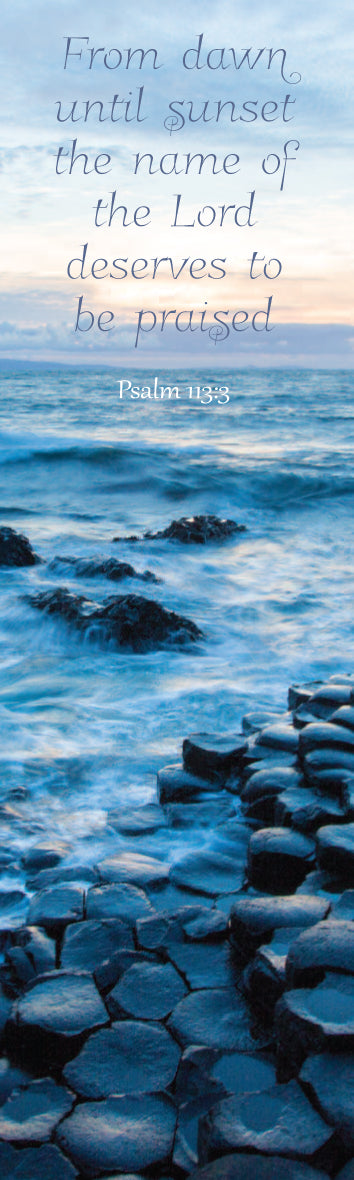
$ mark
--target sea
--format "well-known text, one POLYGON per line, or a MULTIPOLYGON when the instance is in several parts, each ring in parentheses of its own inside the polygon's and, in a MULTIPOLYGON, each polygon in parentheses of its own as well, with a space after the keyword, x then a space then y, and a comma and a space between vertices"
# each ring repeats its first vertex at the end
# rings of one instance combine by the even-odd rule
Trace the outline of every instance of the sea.
MULTIPOLYGON (((0 889, 13 892, 23 879, 22 859, 33 845, 61 843, 66 865, 90 865, 127 845, 111 816, 155 799, 157 769, 180 760, 182 739, 191 732, 238 733, 243 715, 256 709, 287 710, 287 686, 353 671, 353 638, 354 376, 352 372, 284 369, 137 371, 108 368, 61 367, 7 364, 1 371, 0 426, 0 522, 26 534, 43 562, 31 568, 0 569, 0 856, 6 852, 0 889), (194 648, 160 650, 140 654, 102 646, 76 633, 65 621, 33 610, 27 595, 62 585, 99 603, 115 593, 142 593, 196 622, 204 634, 194 648), (123 538, 162 528, 178 517, 208 513, 231 518, 247 528, 225 543, 187 546, 172 540, 130 541, 123 538), (102 577, 78 579, 70 566, 60 574, 49 567, 54 556, 96 558, 114 556, 163 579, 156 586, 128 580, 115 584, 102 577), (152 397, 161 386, 177 387, 178 395, 152 397)), ((173 836, 162 833, 138 838, 138 849, 174 859, 186 845, 200 844, 201 834, 176 829, 173 836)))

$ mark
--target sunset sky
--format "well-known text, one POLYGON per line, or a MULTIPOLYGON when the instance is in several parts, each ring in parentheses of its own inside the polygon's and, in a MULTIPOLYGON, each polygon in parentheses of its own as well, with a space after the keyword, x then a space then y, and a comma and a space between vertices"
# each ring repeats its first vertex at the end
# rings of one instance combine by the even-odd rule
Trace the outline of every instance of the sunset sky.
MULTIPOLYGON (((103 0, 102 4, 72 0, 14 0, 3 17, 2 62, 3 89, 1 166, 3 243, 0 282, 0 357, 93 363, 176 363, 255 364, 354 366, 353 287, 353 177, 351 76, 354 45, 350 44, 351 8, 348 0, 335 7, 329 0, 285 0, 277 3, 182 0, 175 6, 140 0, 130 7, 103 0), (194 309, 197 324, 204 309, 210 319, 215 311, 248 313, 249 326, 255 312, 265 309, 271 295, 270 332, 231 331, 228 340, 216 344, 200 331, 179 333, 173 325, 161 333, 162 312, 194 309), (108 174, 84 176, 79 162, 70 174, 55 175, 57 149, 70 150, 73 138, 92 166, 97 155, 107 152, 111 157, 108 174), (132 218, 138 205, 150 207, 149 224, 123 226, 118 213, 110 227, 93 225, 97 201, 110 202, 113 190, 132 218), (177 152, 181 175, 134 173, 136 153, 152 152, 156 168, 162 156, 177 152), (226 156, 230 174, 183 173, 187 153, 216 153, 218 169, 226 156), (78 257, 87 242, 86 271, 97 258, 108 260, 104 278, 69 279, 68 261, 78 257), (278 279, 248 277, 253 252, 282 262, 278 279), (168 133, 169 102, 180 103, 178 110, 197 118, 207 101, 207 123, 198 121, 168 133), (205 259, 207 273, 212 260, 224 259, 225 278, 192 278, 187 271, 193 259, 205 259), (140 111, 143 121, 111 121, 108 116, 116 93, 115 115, 130 97, 129 115, 135 115, 139 87, 143 87, 140 111), (96 318, 91 332, 74 332, 79 296, 96 318), (129 273, 135 260, 147 259, 135 270, 144 277, 109 278, 113 259, 122 258, 129 273), (244 207, 237 220, 245 221, 253 191, 252 225, 235 225, 232 210, 220 228, 220 206, 244 207), (203 33, 200 69, 183 69, 182 58, 203 33), (139 55, 126 70, 128 48, 157 49, 156 70, 151 54, 139 70, 139 55), (154 330, 140 334, 138 349, 134 348, 140 310, 155 314, 154 330), (187 257, 181 277, 172 279, 169 262, 160 264, 157 278, 151 279, 154 258, 172 258, 176 271, 187 257), (96 317, 106 309, 115 314, 112 331, 99 332, 96 317), (58 101, 64 119, 76 99, 77 122, 57 122, 58 101), (252 70, 246 63, 235 70, 232 46, 238 64, 249 47, 251 64, 264 49, 252 70), (234 123, 227 108, 216 119, 217 102, 234 102, 234 123), (265 175, 261 161, 274 165, 277 155, 281 162, 275 175, 265 175), (177 193, 181 193, 180 225, 172 226, 177 193), (208 228, 198 225, 198 210, 211 207, 200 219, 216 218, 208 228), (280 188, 286 141, 290 141, 283 192, 280 188), (103 102, 83 121, 85 102, 103 102), (287 49, 281 78, 282 53, 269 58, 270 49, 287 49), (91 50, 102 48, 111 55, 96 54, 89 69, 91 50), (71 53, 63 70, 68 36, 71 53), (223 69, 216 67, 224 46, 223 69)), ((140 322, 147 328, 154 322, 152 314, 140 322)), ((59 171, 69 157, 61 156, 59 171)))

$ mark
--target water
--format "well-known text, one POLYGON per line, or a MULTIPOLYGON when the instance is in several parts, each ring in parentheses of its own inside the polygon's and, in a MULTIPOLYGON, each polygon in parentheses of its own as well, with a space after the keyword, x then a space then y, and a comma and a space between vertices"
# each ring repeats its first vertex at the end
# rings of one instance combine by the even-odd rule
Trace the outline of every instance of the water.
MULTIPOLYGON (((200 383, 200 373, 173 373, 182 394, 178 402, 118 399, 118 375, 112 370, 9 368, 2 371, 0 411, 0 522, 25 532, 46 563, 56 555, 86 557, 115 556, 129 561, 139 570, 149 568, 165 579, 161 585, 82 579, 51 572, 46 564, 24 570, 1 570, 0 661, 0 843, 19 859, 24 850, 41 839, 61 838, 68 845, 68 863, 89 862, 125 843, 107 820, 107 810, 148 801, 154 796, 156 769, 179 758, 182 738, 191 730, 237 731, 243 713, 258 706, 285 709, 288 684, 351 670, 353 500, 353 374, 348 372, 247 370, 203 373, 203 381, 230 387, 230 403, 201 405, 187 397, 187 385, 200 383), (89 646, 62 622, 40 615, 24 599, 25 593, 61 584, 101 602, 110 593, 141 592, 195 620, 206 636, 195 652, 162 651, 141 655, 89 646), (186 547, 168 541, 112 544, 112 536, 163 527, 177 516, 209 512, 231 517, 247 526, 247 532, 222 546, 186 547)), ((141 848, 164 849, 167 836, 141 841, 141 848)), ((152 383, 154 374, 128 374, 137 384, 152 383)), ((177 856, 182 838, 179 834, 169 852, 177 856)), ((158 377, 166 385, 172 376, 163 372, 158 377)), ((13 888, 15 868, 7 883, 13 888)))

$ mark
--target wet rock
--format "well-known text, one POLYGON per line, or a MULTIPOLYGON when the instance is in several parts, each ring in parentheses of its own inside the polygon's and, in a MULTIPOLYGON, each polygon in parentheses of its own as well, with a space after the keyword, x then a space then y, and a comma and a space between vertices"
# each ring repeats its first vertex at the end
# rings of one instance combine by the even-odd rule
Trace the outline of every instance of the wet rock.
POLYGON ((291 685, 288 691, 288 706, 290 710, 295 710, 303 704, 307 704, 310 699, 318 687, 321 687, 321 681, 312 682, 302 685, 291 685))
MULTIPOLYGON (((216 827, 222 822, 235 815, 235 803, 228 791, 220 789, 212 792, 208 790, 204 792, 203 796, 195 797, 194 802, 169 803, 165 808, 168 819, 169 827, 176 828, 190 828, 194 827, 201 828, 205 827, 210 828, 216 827)), ((210 783, 205 785, 210 787, 210 783)))
POLYGON ((349 775, 354 776, 354 754, 347 750, 340 749, 335 747, 323 746, 304 753, 302 760, 305 777, 309 780, 310 784, 331 794, 341 797, 343 787, 349 775))
POLYGON ((13 1008, 9 1030, 9 1039, 22 1049, 30 1053, 32 1062, 49 1057, 51 1061, 62 1061, 73 1055, 87 1033, 94 1031, 108 1023, 108 1013, 91 976, 87 974, 64 971, 42 976, 31 985, 13 1008))
POLYGON ((295 941, 290 948, 287 960, 286 975, 288 988, 300 988, 313 987, 322 981, 326 970, 338 971, 346 974, 354 974, 354 925, 349 921, 330 921, 320 922, 311 929, 303 932, 295 941))
POLYGON ((354 1062, 353 1055, 330 1053, 323 1053, 307 1059, 301 1069, 300 1080, 307 1095, 312 1103, 327 1122, 336 1128, 345 1147, 349 1152, 354 1152, 354 1114, 353 1097, 354 1075, 354 1062))
POLYGON ((134 926, 137 919, 154 915, 154 910, 151 902, 144 891, 133 885, 117 884, 95 886, 88 891, 86 901, 86 919, 119 918, 130 926, 134 926))
POLYGON ((211 852, 194 852, 188 854, 181 860, 172 866, 170 875, 172 882, 192 891, 211 896, 216 896, 223 893, 229 893, 241 888, 244 878, 244 863, 235 861, 229 856, 211 852))
POLYGON ((39 563, 40 559, 34 552, 28 538, 24 535, 17 532, 9 526, 0 526, 0 566, 13 567, 19 567, 32 566, 39 563))
POLYGON ((66 556, 62 557, 57 556, 50 563, 48 568, 56 572, 72 572, 75 577, 91 578, 103 576, 112 581, 116 582, 129 578, 151 583, 161 583, 162 579, 150 571, 137 572, 131 564, 112 558, 97 560, 89 560, 66 556))
POLYGON ((354 1047, 354 987, 347 993, 326 980, 316 988, 302 988, 286 992, 278 1002, 275 1012, 275 1026, 278 1054, 278 1075, 281 1081, 297 1074, 306 1056, 326 1050, 330 1052, 351 1052, 354 1047))
POLYGON ((228 946, 196 946, 181 944, 169 948, 169 958, 186 981, 191 990, 211 988, 227 988, 235 985, 242 971, 234 962, 228 946))
POLYGON ((354 1180, 354 1159, 352 1159, 341 1169, 339 1173, 337 1173, 336 1180, 354 1180))
POLYGON ((232 941, 238 945, 247 956, 252 956, 261 944, 269 942, 274 932, 283 927, 311 927, 325 917, 329 910, 329 904, 328 899, 314 896, 281 896, 273 898, 267 897, 254 898, 244 894, 235 901, 230 914, 230 926, 232 941))
POLYGON ((247 743, 243 735, 223 735, 221 736, 202 733, 198 734, 192 734, 183 741, 183 760, 185 769, 192 774, 213 782, 218 781, 224 782, 229 777, 238 772, 242 764, 242 759, 247 749, 247 743))
MULTIPOLYGON (((327 1174, 295 1160, 278 1156, 253 1155, 240 1152, 236 1154, 226 1155, 190 1173, 190 1180, 274 1180, 275 1171, 278 1180, 328 1180, 327 1174)), ((343 1180, 352 1180, 352 1177, 343 1177, 343 1180)))
POLYGON ((225 1099, 200 1121, 200 1162, 205 1162, 233 1151, 249 1151, 272 1156, 289 1156, 293 1159, 315 1161, 319 1153, 329 1144, 333 1131, 314 1110, 296 1082, 292 1081, 286 1085, 278 1085, 262 1091, 225 1099))
POLYGON ((36 1080, 14 1091, 0 1109, 0 1139, 22 1146, 48 1141, 60 1120, 71 1111, 74 1103, 74 1096, 62 1086, 57 1086, 51 1077, 36 1080))
POLYGON ((172 1033, 183 1047, 200 1044, 212 1048, 235 1050, 249 1052, 267 1042, 267 1039, 257 1035, 253 1037, 250 1030, 250 1018, 247 1006, 242 996, 233 987, 190 992, 177 1006, 168 1021, 168 1026, 172 1033))
POLYGON ((56 963, 56 945, 40 928, 33 926, 21 929, 14 937, 15 945, 9 948, 5 954, 5 961, 10 966, 12 974, 20 986, 27 983, 37 975, 54 970, 56 963))
MULTIPOLYGON (((344 704, 331 715, 330 720, 335 724, 341 725, 354 731, 354 703, 350 704, 344 704)), ((350 697, 351 702, 353 702, 354 698, 353 690, 351 690, 350 697)))
POLYGON ((259 798, 267 795, 276 796, 289 789, 296 789, 303 786, 303 777, 295 768, 286 766, 272 767, 267 767, 252 774, 242 788, 240 793, 242 801, 246 803, 251 803, 259 798))
POLYGON ((165 1028, 146 1022, 125 1020, 114 1024, 110 1028, 90 1036, 79 1055, 66 1066, 64 1072, 64 1079, 74 1091, 83 1098, 92 1099, 103 1098, 118 1092, 125 1094, 151 1092, 164 1089, 173 1083, 180 1059, 180 1049, 165 1028))
POLYGON ((72 883, 83 888, 98 880, 98 875, 95 870, 86 865, 66 866, 60 865, 57 867, 40 870, 26 875, 26 881, 29 888, 34 891, 38 891, 49 888, 53 885, 62 885, 66 883, 72 883))
POLYGON ((150 803, 134 809, 118 810, 108 812, 108 820, 110 825, 125 835, 137 836, 140 835, 151 834, 168 825, 162 808, 158 804, 150 803))
POLYGON ((285 830, 281 828, 269 828, 253 833, 249 842, 248 857, 248 877, 251 884, 256 888, 277 894, 282 894, 285 886, 289 893, 293 892, 303 880, 315 862, 315 845, 313 841, 299 833, 285 830))
POLYGON ((285 955, 279 955, 271 946, 261 948, 246 969, 243 975, 243 984, 244 990, 252 1005, 252 1009, 256 1012, 259 1018, 265 1023, 272 1019, 274 1009, 285 988, 285 967, 286 959, 285 955))
POLYGON ((60 932, 69 924, 81 921, 84 916, 84 890, 78 886, 70 885, 57 885, 41 891, 33 897, 30 905, 28 919, 30 925, 43 927, 54 934, 60 932))
POLYGON ((306 833, 316 832, 322 826, 337 822, 345 823, 346 817, 345 813, 336 801, 330 797, 321 797, 309 789, 302 788, 298 790, 288 790, 279 795, 275 803, 274 814, 275 824, 290 826, 306 833))
POLYGON ((306 726, 301 732, 299 736, 299 753, 301 757, 314 750, 320 749, 343 750, 353 754, 354 748, 354 732, 343 726, 325 722, 321 723, 314 722, 306 726))
POLYGON ((77 1172, 69 1161, 58 1148, 51 1144, 26 1149, 16 1150, 5 1144, 0 1144, 0 1167, 4 1169, 3 1156, 4 1149, 12 1153, 9 1171, 1 1170, 2 1180, 60 1180, 76 1180, 77 1172))
POLYGON ((354 822, 343 826, 335 825, 328 825, 320 829, 317 833, 317 857, 320 868, 328 872, 335 872, 347 878, 350 884, 354 879, 354 822))
POLYGON ((174 539, 186 544, 204 544, 208 542, 223 541, 238 533, 246 531, 245 525, 240 525, 229 519, 221 519, 213 515, 198 515, 189 518, 185 517, 171 522, 171 524, 163 530, 155 532, 148 532, 144 534, 144 539, 150 540, 161 539, 174 539))
POLYGON ((112 597, 106 600, 103 606, 97 607, 85 597, 71 594, 65 587, 27 597, 32 606, 48 614, 64 618, 66 622, 75 624, 79 631, 91 639, 119 648, 127 648, 136 652, 151 651, 167 645, 186 646, 202 638, 202 632, 193 622, 161 606, 156 601, 132 594, 112 597))
POLYGON ((119 919, 86 920, 78 926, 70 926, 66 930, 61 951, 61 967, 95 973, 97 981, 100 966, 112 958, 117 951, 122 949, 133 950, 134 945, 131 928, 119 919))
POLYGON ((289 724, 279 723, 266 727, 258 732, 254 740, 255 747, 261 746, 270 747, 274 750, 279 750, 291 753, 297 753, 299 746, 299 733, 289 724))
POLYGON ((99 862, 97 868, 102 882, 111 883, 117 882, 130 884, 140 887, 158 888, 168 881, 169 875, 169 866, 162 861, 150 856, 129 851, 123 852, 99 862))
POLYGON ((26 870, 32 872, 57 866, 68 851, 68 845, 63 843, 49 844, 41 842, 29 849, 30 850, 21 857, 22 864, 26 870))
POLYGON ((77 1167, 88 1177, 112 1170, 123 1172, 157 1166, 166 1162, 172 1151, 176 1122, 176 1113, 172 1101, 165 1095, 114 1096, 99 1103, 95 1102, 80 1105, 61 1125, 57 1132, 57 1140, 77 1167))
POLYGON ((144 1020, 163 1020, 186 994, 187 989, 181 977, 170 963, 153 965, 148 963, 134 964, 121 978, 118 984, 110 994, 107 1001, 111 1015, 115 1018, 119 1018, 124 1015, 144 1020))
POLYGON ((158 796, 161 804, 179 801, 183 803, 186 800, 195 799, 202 795, 210 791, 210 782, 206 779, 190 773, 186 770, 182 764, 176 764, 162 768, 157 775, 157 784, 158 796))
POLYGON ((29 906, 29 898, 21 889, 14 889, 12 890, 0 890, 0 930, 13 930, 22 925, 27 918, 29 906))
POLYGON ((245 734, 256 733, 268 726, 286 720, 291 721, 291 713, 283 714, 265 710, 255 710, 244 715, 242 719, 242 730, 245 734))

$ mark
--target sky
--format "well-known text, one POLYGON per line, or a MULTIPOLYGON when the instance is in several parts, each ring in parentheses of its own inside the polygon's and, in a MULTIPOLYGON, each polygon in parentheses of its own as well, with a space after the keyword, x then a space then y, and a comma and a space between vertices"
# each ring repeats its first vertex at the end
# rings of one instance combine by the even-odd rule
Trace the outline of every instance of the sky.
POLYGON ((350 81, 353 57, 351 4, 300 0, 278 3, 183 0, 175 6, 140 0, 124 10, 110 1, 13 0, 3 18, 1 67, 5 99, 1 113, 2 245, 0 283, 0 357, 125 365, 234 364, 354 367, 353 288, 353 138, 350 81), (209 162, 186 171, 188 155, 215 156, 214 176, 209 162), (74 138, 77 152, 86 153, 89 175, 83 173, 81 159, 67 170, 74 138), (128 49, 156 49, 141 62, 139 53, 128 62, 128 49), (151 154, 153 176, 143 161, 135 175, 136 157, 151 154), (107 225, 110 201, 126 209, 125 226, 119 208, 107 225), (84 119, 87 104, 96 104, 84 119), (75 123, 69 118, 73 102, 75 123))

